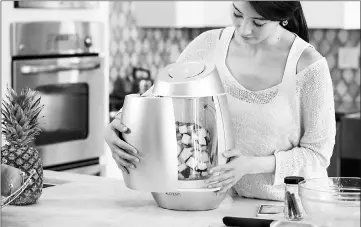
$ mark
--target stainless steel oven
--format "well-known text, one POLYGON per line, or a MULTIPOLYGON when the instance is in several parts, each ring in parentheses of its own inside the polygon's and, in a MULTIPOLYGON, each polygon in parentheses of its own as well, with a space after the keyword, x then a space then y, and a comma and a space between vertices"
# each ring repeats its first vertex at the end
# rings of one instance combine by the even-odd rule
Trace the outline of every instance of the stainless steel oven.
POLYGON ((12 85, 17 92, 26 87, 34 89, 39 92, 44 109, 41 113, 44 117, 40 119, 42 132, 36 138, 35 145, 39 151, 43 162, 44 169, 75 172, 94 175, 101 175, 104 168, 99 161, 104 152, 104 143, 103 134, 105 111, 108 107, 104 100, 106 93, 105 89, 104 56, 103 24, 96 22, 32 22, 30 23, 15 23, 11 25, 12 81, 12 85))

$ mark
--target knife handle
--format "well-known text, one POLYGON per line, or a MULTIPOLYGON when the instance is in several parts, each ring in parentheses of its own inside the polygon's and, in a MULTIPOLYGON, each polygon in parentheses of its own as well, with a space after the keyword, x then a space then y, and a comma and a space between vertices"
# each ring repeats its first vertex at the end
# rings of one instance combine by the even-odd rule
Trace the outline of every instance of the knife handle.
POLYGON ((223 218, 223 223, 227 226, 247 227, 270 227, 270 224, 275 220, 265 219, 246 218, 237 217, 233 217, 227 216, 223 218))

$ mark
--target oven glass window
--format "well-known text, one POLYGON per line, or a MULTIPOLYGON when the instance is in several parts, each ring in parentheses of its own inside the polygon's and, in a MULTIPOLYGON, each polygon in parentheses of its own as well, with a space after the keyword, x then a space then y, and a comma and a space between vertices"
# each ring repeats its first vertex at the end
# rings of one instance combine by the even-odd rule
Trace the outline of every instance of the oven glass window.
POLYGON ((68 141, 85 139, 88 135, 89 120, 89 86, 85 83, 67 83, 69 84, 43 85, 35 88, 41 97, 41 103, 44 107, 40 114, 39 122, 42 132, 36 137, 35 144, 37 146, 63 142, 68 141))

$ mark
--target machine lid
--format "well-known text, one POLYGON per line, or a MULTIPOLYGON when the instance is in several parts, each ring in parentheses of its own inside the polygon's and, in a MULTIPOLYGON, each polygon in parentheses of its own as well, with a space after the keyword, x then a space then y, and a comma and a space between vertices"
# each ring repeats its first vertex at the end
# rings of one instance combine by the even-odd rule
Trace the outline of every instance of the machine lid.
POLYGON ((214 96, 221 95, 225 93, 218 71, 214 63, 209 62, 205 61, 191 61, 187 62, 183 62, 170 64, 160 71, 155 81, 153 89, 153 95, 159 96, 180 97, 186 97, 190 98, 195 97, 201 97, 214 96))
POLYGON ((170 69, 168 73, 170 77, 174 78, 185 79, 197 76, 203 72, 204 72, 205 68, 205 65, 199 62, 190 62, 186 64, 181 64, 175 65, 170 69))

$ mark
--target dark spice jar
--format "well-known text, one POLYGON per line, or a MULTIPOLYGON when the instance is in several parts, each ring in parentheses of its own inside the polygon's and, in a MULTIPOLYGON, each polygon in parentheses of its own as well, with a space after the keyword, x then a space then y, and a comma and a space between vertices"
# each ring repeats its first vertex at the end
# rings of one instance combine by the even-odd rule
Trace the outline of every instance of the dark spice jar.
POLYGON ((284 205, 285 203, 284 212, 284 217, 288 220, 293 220, 291 221, 299 220, 303 219, 303 216, 304 212, 300 198, 298 192, 298 183, 304 180, 304 178, 303 177, 295 176, 289 176, 284 178, 285 188, 285 194, 284 205))

